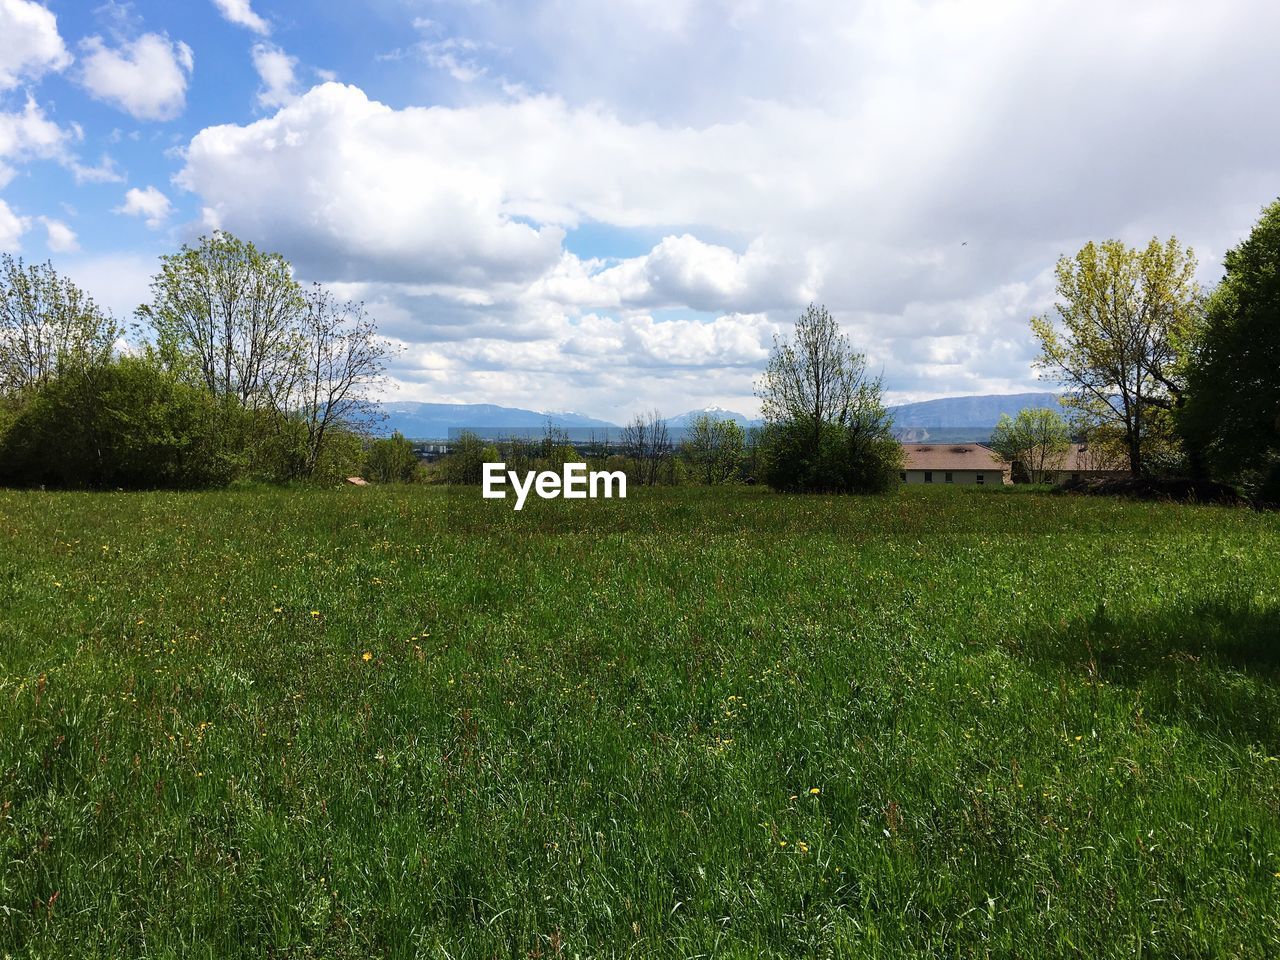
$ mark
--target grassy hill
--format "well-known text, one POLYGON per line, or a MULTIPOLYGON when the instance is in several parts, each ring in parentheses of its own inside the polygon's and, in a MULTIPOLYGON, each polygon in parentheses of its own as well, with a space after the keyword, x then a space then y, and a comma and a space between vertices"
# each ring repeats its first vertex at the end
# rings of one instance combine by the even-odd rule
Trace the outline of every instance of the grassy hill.
POLYGON ((1280 517, 1255 513, 1000 491, 906 489, 882 498, 791 498, 755 491, 642 490, 625 502, 533 503, 520 515, 467 489, 356 489, 121 495, 0 492, 0 956, 1003 956, 1270 956, 1280 951, 1280 653, 1280 517))

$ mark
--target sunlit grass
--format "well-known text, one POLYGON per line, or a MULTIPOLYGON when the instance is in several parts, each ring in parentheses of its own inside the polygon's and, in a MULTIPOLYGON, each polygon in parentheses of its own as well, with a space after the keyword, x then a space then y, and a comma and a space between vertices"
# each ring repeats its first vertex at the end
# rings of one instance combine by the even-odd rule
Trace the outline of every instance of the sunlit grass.
POLYGON ((905 491, 883 498, 789 498, 758 492, 638 491, 626 502, 531 503, 520 515, 471 491, 412 488, 126 495, 0 494, 0 956, 910 956, 1272 956, 1280 951, 1280 517, 1244 512, 993 491, 905 491))

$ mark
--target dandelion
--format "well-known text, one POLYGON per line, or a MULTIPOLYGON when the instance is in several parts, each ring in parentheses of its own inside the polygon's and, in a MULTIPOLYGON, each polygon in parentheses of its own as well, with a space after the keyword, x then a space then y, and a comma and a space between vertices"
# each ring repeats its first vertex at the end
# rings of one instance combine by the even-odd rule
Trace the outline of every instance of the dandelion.
POLYGON ((820 788, 814 787, 809 789, 809 794, 815 796, 820 794, 820 788))
POLYGON ((802 841, 797 841, 797 848, 801 853, 805 853, 809 852, 809 846, 806 842, 802 841))
POLYGON ((310 613, 313 618, 318 618, 320 615, 320 611, 316 610, 312 610, 310 613))
POLYGON ((362 655, 362 659, 365 663, 371 661, 372 657, 372 653, 369 651, 365 651, 362 655))

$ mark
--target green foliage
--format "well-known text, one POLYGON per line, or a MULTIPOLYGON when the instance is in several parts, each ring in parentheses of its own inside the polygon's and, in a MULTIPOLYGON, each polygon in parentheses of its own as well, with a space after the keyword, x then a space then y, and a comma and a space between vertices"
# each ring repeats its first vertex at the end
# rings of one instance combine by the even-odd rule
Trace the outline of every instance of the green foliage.
POLYGON ((487 462, 505 462, 496 446, 484 442, 475 434, 469 431, 464 431, 451 443, 450 452, 443 460, 440 467, 440 475, 446 483, 458 485, 479 485, 483 478, 483 465, 487 462))
POLYGON ((1005 460, 1020 467, 1032 483, 1044 483, 1048 472, 1060 469, 1070 449, 1071 437, 1068 424, 1056 411, 1047 408, 1021 409, 1015 419, 1003 414, 991 435, 990 446, 1005 460))
POLYGON ((1280 627, 1280 515, 979 489, 902 489, 884 497, 786 497, 740 487, 634 489, 626 501, 533 501, 519 514, 468 489, 390 488, 76 495, 0 491, 0 956, 27 957, 880 957, 1267 957, 1280 925, 1280 668, 1274 639, 1280 627))
POLYGON ((365 458, 365 479, 381 483, 408 483, 413 481, 417 475, 419 463, 413 444, 397 431, 390 438, 376 439, 369 443, 365 458))
POLYGON ((881 421, 872 421, 868 429, 859 429, 857 425, 823 424, 816 450, 813 443, 814 429, 806 420, 799 420, 787 423, 767 425, 761 439, 763 479, 772 489, 789 492, 832 493, 881 493, 897 485, 902 460, 901 446, 881 421))
POLYGON ((1280 200, 1266 208, 1247 240, 1226 254, 1226 276, 1209 301, 1203 345, 1191 369, 1188 403, 1179 420, 1180 429, 1192 447, 1202 452, 1211 470, 1221 478, 1246 485, 1253 493, 1272 502, 1280 502, 1280 200))
POLYGON ((901 448, 892 434, 892 421, 883 403, 881 381, 867 376, 865 356, 853 350, 838 324, 825 308, 811 305, 797 321, 792 340, 776 340, 766 371, 758 386, 767 426, 760 439, 764 480, 775 489, 789 492, 868 493, 884 491, 896 483, 901 463, 901 448))
POLYGON ((95 367, 69 369, 30 394, 0 440, 0 481, 25 486, 44 485, 75 488, 127 488, 198 487, 228 482, 236 468, 231 451, 229 424, 216 401, 205 392, 181 382, 142 358, 124 357, 95 367))
POLYGON ((1067 387, 1063 402, 1074 411, 1073 419, 1083 430, 1109 426, 1122 434, 1130 469, 1135 473, 1180 468, 1177 439, 1173 429, 1173 413, 1183 402, 1188 362, 1197 347, 1203 320, 1203 298, 1195 277, 1197 263, 1193 251, 1172 238, 1163 244, 1155 238, 1143 249, 1131 248, 1117 240, 1086 244, 1073 258, 1063 257, 1058 261, 1056 317, 1034 317, 1030 326, 1042 349, 1036 364, 1048 378, 1067 387))
POLYGON ((85 370, 107 361, 122 331, 112 317, 100 309, 91 297, 68 279, 58 274, 50 263, 28 265, 6 254, 0 257, 0 397, 18 399, 41 387, 58 374, 85 370))
POLYGON ((700 414, 691 424, 681 445, 683 456, 688 466, 689 473, 697 482, 709 485, 721 484, 736 478, 744 457, 745 435, 742 427, 733 420, 719 418, 706 414, 700 414))

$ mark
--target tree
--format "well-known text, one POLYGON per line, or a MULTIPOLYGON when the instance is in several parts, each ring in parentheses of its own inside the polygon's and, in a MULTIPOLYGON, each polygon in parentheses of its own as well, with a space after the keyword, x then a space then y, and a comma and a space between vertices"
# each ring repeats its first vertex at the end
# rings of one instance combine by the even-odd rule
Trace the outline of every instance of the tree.
POLYGON ((669 468, 673 450, 667 423, 655 409, 648 413, 637 414, 621 431, 620 444, 622 451, 635 465, 636 477, 642 485, 655 486, 661 479, 665 468, 669 468))
POLYGON ((365 478, 382 483, 408 483, 413 481, 417 473, 419 462, 412 443, 397 431, 388 438, 374 440, 369 444, 365 464, 365 478))
POLYGON ((1082 425, 1112 424, 1122 432, 1132 473, 1145 473, 1160 449, 1172 436, 1172 412, 1183 403, 1187 364, 1195 348, 1202 321, 1202 294, 1194 279, 1196 261, 1192 250, 1171 237, 1165 244, 1153 239, 1144 250, 1129 247, 1117 240, 1086 244, 1073 258, 1062 257, 1057 264, 1057 320, 1047 316, 1032 318, 1031 327, 1042 348, 1036 364, 1046 378, 1063 383, 1069 392, 1063 403, 1074 409, 1082 425))
POLYGON ((162 257, 161 271, 152 281, 152 303, 139 308, 137 315, 153 329, 158 351, 173 370, 205 386, 213 394, 249 409, 278 407, 297 385, 300 353, 299 326, 308 304, 287 260, 279 254, 265 253, 221 230, 210 237, 201 237, 196 247, 184 245, 179 253, 162 257))
POLYGON ((378 336, 375 324, 369 319, 362 305, 350 302, 340 303, 317 283, 306 296, 297 337, 300 346, 298 367, 292 388, 275 401, 280 412, 297 412, 303 419, 307 429, 306 452, 303 474, 310 477, 314 472, 328 433, 336 427, 351 430, 366 426, 376 414, 371 391, 382 382, 387 363, 393 352, 389 342, 378 336))
POLYGON ((742 427, 734 420, 717 418, 705 413, 694 418, 682 443, 682 452, 699 481, 709 485, 723 484, 735 476, 743 460, 744 455, 745 435, 742 427))
POLYGON ((1020 464, 1032 483, 1044 483, 1049 471, 1060 468, 1070 448, 1071 439, 1068 424, 1056 411, 1047 408, 1021 409, 1015 419, 1003 414, 992 433, 991 446, 1005 461, 1020 464))
POLYGON ((893 483, 901 462, 901 448, 892 434, 892 420, 883 403, 881 381, 867 375, 865 355, 854 350, 827 309, 811 304, 797 320, 792 340, 776 340, 764 375, 757 388, 766 422, 762 440, 766 481, 776 489, 816 492, 868 492, 886 489, 893 483))
POLYGON ((1280 200, 1266 207, 1247 239, 1225 255, 1226 275, 1209 300, 1202 347, 1191 364, 1186 405, 1179 418, 1179 428, 1191 447, 1203 451, 1207 467, 1223 479, 1240 482, 1270 502, 1280 502, 1280 200))
POLYGON ((185 488, 222 484, 231 479, 238 466, 216 402, 206 391, 183 382, 143 358, 128 356, 92 366, 68 368, 33 391, 0 442, 0 478, 12 483, 77 488, 185 488))
POLYGON ((25 265, 22 260, 4 254, 0 259, 0 397, 18 398, 46 384, 58 373, 74 368, 81 370, 107 362, 122 331, 113 318, 98 307, 92 298, 68 279, 59 275, 50 263, 25 265))

